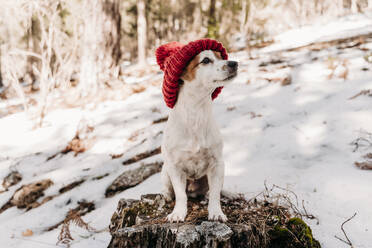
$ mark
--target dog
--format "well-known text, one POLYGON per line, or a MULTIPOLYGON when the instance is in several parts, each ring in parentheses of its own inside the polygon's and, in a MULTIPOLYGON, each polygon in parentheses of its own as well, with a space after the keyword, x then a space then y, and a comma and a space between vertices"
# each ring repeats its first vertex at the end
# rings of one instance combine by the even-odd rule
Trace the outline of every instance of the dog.
POLYGON ((217 124, 213 118, 211 93, 217 88, 228 84, 236 77, 238 70, 238 61, 223 60, 220 53, 212 50, 204 50, 193 58, 184 70, 180 78, 180 87, 176 104, 170 113, 164 133, 161 149, 164 160, 161 175, 163 183, 163 195, 167 201, 171 201, 175 196, 175 206, 173 210, 167 217, 168 222, 183 222, 187 214, 187 197, 202 194, 208 194, 209 201, 208 206, 208 220, 226 222, 227 218, 221 209, 220 198, 224 180, 224 163, 222 155, 223 143, 217 124))

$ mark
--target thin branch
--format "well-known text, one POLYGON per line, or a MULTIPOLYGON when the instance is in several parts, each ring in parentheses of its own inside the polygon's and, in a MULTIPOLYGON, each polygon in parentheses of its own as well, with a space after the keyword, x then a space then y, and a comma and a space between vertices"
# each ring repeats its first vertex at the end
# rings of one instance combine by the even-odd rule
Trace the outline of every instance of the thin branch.
POLYGON ((11 55, 16 55, 31 56, 35 57, 41 60, 42 60, 42 59, 41 55, 28 51, 23 50, 19 49, 14 49, 8 53, 11 55))
POLYGON ((352 248, 354 247, 352 243, 348 237, 343 227, 344 227, 344 225, 355 217, 357 213, 354 213, 354 215, 346 220, 346 221, 343 222, 341 226, 341 229, 346 239, 346 242, 344 239, 340 238, 335 235, 334 237, 343 242, 347 244, 352 248))

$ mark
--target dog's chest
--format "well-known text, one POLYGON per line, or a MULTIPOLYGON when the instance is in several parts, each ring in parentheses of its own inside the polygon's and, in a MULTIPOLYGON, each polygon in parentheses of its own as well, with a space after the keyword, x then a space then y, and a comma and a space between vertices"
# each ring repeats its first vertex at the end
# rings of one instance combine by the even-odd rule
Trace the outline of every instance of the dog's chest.
POLYGON ((216 153, 210 148, 200 148, 199 150, 191 152, 186 152, 180 156, 178 160, 177 167, 183 171, 187 176, 188 178, 193 179, 197 179, 205 175, 207 171, 210 166, 215 166, 217 162, 216 153))

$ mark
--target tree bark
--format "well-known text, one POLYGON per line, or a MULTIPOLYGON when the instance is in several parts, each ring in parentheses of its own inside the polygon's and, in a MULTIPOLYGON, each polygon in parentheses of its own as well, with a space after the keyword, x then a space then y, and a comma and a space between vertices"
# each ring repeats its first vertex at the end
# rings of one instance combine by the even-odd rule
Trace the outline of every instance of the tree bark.
POLYGON ((138 51, 138 64, 141 65, 145 65, 146 63, 146 50, 147 36, 146 32, 147 27, 146 18, 146 12, 145 7, 146 9, 145 1, 143 0, 137 0, 137 31, 138 51))

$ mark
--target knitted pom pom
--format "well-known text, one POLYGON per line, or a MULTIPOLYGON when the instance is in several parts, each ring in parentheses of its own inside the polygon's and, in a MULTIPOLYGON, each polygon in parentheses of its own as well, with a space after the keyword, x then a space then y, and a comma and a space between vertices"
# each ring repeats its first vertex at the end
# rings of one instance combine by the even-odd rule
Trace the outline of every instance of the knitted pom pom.
POLYGON ((165 44, 157 48, 155 53, 157 62, 160 67, 161 70, 164 71, 165 61, 169 56, 177 51, 183 47, 183 44, 182 44, 178 42, 171 42, 166 44, 165 44))
MULTIPOLYGON (((228 56, 226 51, 222 44, 215 40, 209 39, 202 39, 195 41, 191 42, 186 45, 184 45, 178 42, 174 42, 168 43, 157 48, 156 52, 155 52, 158 65, 159 65, 161 70, 164 71, 164 79, 162 87, 162 91, 165 103, 168 107, 173 108, 177 100, 178 93, 179 89, 179 79, 183 71, 191 60, 198 54, 205 50, 211 50, 216 51, 221 53, 222 59, 227 60, 228 56)), ((214 90, 211 96, 212 99, 214 99, 218 96, 221 91, 223 87, 219 87, 214 90)))

